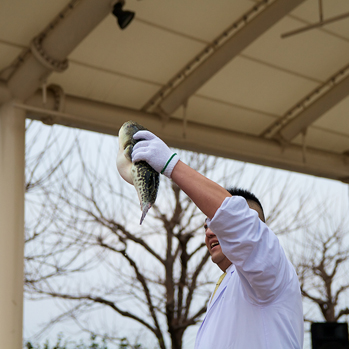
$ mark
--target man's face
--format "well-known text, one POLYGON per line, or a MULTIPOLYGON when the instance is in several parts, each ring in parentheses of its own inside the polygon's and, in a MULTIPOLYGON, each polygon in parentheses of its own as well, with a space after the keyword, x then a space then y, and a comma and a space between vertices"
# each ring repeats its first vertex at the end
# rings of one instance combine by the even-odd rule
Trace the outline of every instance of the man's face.
POLYGON ((205 242, 209 252, 211 256, 212 261, 219 266, 222 271, 224 271, 228 268, 231 263, 228 259, 223 253, 220 245, 219 244, 218 239, 214 233, 208 228, 206 223, 206 221, 204 225, 205 231, 205 242))
MULTIPOLYGON (((219 266, 221 270, 225 271, 229 266, 231 262, 223 253, 220 245, 219 244, 217 236, 210 230, 205 222, 204 226, 205 230, 205 242, 209 252, 211 256, 212 261, 219 266)), ((265 222, 264 216, 262 211, 258 204, 253 201, 247 201, 250 208, 254 210, 258 213, 260 219, 265 222)))

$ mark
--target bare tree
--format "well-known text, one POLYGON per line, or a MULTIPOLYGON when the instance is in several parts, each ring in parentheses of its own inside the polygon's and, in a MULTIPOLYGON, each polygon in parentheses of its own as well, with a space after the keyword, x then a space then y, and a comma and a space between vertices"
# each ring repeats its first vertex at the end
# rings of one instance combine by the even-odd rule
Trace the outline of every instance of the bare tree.
MULTIPOLYGON (((154 334, 160 348, 166 348, 164 333, 169 332, 173 348, 181 348, 183 334, 186 328, 196 323, 205 311, 209 294, 204 286, 210 283, 203 274, 209 256, 204 244, 202 235, 197 239, 198 231, 202 230, 203 218, 193 203, 174 185, 166 180, 166 199, 160 197, 157 204, 147 218, 149 223, 140 228, 132 222, 138 221, 139 211, 134 190, 124 193, 122 189, 116 193, 109 180, 99 178, 95 172, 88 170, 85 163, 81 161, 82 175, 73 179, 66 176, 59 193, 60 204, 57 204, 57 193, 49 191, 45 201, 55 206, 55 221, 50 225, 51 233, 43 245, 50 253, 42 253, 43 259, 34 258, 36 265, 34 277, 26 280, 27 292, 78 301, 78 309, 75 305, 65 314, 71 316, 77 309, 81 312, 96 305, 103 305, 141 324, 154 334), (98 267, 103 261, 113 279, 117 281, 117 285, 105 286, 95 284, 86 291, 76 290, 67 290, 64 286, 54 283, 58 278, 68 274, 81 273, 98 267), (199 306, 193 304, 198 298, 201 289, 203 293, 199 306), (127 204, 126 210, 119 206, 127 204), (106 191, 110 193, 109 197, 104 196, 106 191), (163 324, 167 322, 167 330, 163 324)), ((191 158, 207 167, 207 157, 196 155, 191 158)))
POLYGON ((329 214, 327 209, 319 210, 316 216, 317 223, 306 227, 301 231, 302 237, 298 239, 291 254, 293 263, 296 267, 300 282, 306 312, 305 315, 305 321, 310 322, 319 321, 321 317, 325 322, 336 322, 343 319, 349 315, 348 300, 349 281, 348 277, 349 273, 349 247, 347 221, 346 216, 338 223, 334 217, 329 214))
MULTIPOLYGON (((30 299, 39 299, 45 297, 59 299, 65 302, 65 310, 44 328, 66 319, 73 319, 82 330, 107 337, 111 341, 117 341, 124 336, 105 324, 97 323, 92 315, 97 309, 108 309, 110 314, 115 314, 138 324, 155 337, 159 348, 181 349, 185 330, 201 321, 211 290, 211 286, 216 280, 204 242, 203 223, 205 218, 187 196, 175 185, 165 178, 161 179, 160 191, 156 204, 149 212, 142 226, 138 225, 140 212, 135 189, 121 180, 116 171, 115 160, 117 145, 116 140, 109 138, 109 145, 95 145, 92 152, 78 141, 74 139, 74 148, 54 170, 48 180, 39 182, 40 192, 28 191, 27 201, 39 212, 27 229, 25 290, 30 299)), ((277 233, 284 234, 298 228, 302 219, 301 214, 306 197, 302 196, 293 209, 287 208, 288 214, 280 218, 282 212, 297 195, 289 178, 271 178, 270 174, 263 175, 259 166, 252 175, 248 165, 231 161, 228 167, 226 160, 200 154, 181 152, 189 165, 225 186, 240 183, 245 187, 252 187, 258 197, 257 188, 267 198, 275 189, 279 193, 267 199, 270 213, 267 219, 277 233)))
POLYGON ((52 213, 52 205, 47 205, 47 199, 50 191, 61 179, 60 175, 63 164, 67 167, 68 164, 67 159, 74 153, 76 139, 70 135, 69 139, 60 139, 60 135, 56 129, 42 125, 41 123, 34 121, 27 121, 26 126, 26 181, 25 185, 26 199, 25 242, 26 251, 25 256, 25 277, 26 281, 31 280, 36 271, 34 264, 40 264, 52 253, 52 249, 41 250, 37 253, 36 243, 42 243, 47 235, 47 230, 54 222, 54 216, 52 213))

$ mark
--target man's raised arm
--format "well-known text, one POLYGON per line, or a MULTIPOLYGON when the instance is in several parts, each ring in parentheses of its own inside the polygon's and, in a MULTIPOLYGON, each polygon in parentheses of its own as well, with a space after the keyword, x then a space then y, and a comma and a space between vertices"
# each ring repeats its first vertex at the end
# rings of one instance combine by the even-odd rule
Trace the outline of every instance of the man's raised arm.
POLYGON ((208 218, 212 219, 214 215, 226 197, 231 196, 224 188, 199 173, 178 159, 178 155, 174 154, 162 140, 148 131, 139 131, 134 135, 134 139, 141 140, 133 147, 132 158, 133 162, 144 160, 158 172, 163 174, 172 179, 191 199, 197 206, 208 218))

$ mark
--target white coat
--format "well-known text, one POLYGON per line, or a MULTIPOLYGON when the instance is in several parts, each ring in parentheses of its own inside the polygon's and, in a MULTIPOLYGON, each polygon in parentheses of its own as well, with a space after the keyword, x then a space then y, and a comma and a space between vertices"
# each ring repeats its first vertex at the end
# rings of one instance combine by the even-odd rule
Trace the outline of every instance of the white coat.
POLYGON ((272 231, 259 219, 256 211, 250 209, 243 197, 234 196, 226 198, 211 221, 207 221, 208 226, 217 237, 225 256, 233 263, 226 271, 227 273, 208 307, 206 315, 197 334, 195 349, 302 349, 304 332, 302 303, 299 282, 295 271, 292 265, 287 259, 278 239, 272 231))

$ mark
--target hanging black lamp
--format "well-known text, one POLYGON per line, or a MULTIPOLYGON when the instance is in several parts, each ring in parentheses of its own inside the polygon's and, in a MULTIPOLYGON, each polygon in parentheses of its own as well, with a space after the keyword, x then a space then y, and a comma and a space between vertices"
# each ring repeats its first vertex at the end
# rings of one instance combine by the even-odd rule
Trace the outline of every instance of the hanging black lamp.
POLYGON ((124 5, 124 1, 119 1, 121 2, 118 2, 114 5, 112 13, 116 16, 119 27, 122 29, 126 28, 130 22, 131 22, 135 15, 135 13, 131 11, 123 10, 122 8, 124 5))

